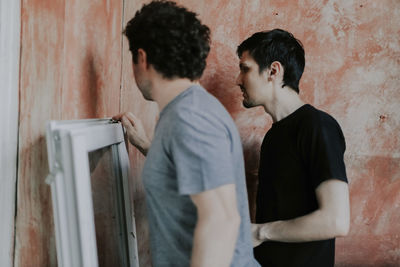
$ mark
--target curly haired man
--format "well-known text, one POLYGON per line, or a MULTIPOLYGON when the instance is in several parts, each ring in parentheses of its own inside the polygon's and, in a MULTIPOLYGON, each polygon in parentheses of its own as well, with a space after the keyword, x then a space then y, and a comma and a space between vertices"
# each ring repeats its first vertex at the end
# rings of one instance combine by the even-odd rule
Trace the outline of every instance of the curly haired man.
POLYGON ((140 121, 130 112, 117 115, 113 118, 121 120, 127 131, 130 142, 147 156, 142 174, 146 195, 150 228, 150 237, 152 260, 154 266, 199 266, 216 267, 231 266, 244 267, 259 266, 253 256, 250 224, 241 141, 234 123, 229 114, 218 100, 208 93, 198 82, 206 65, 206 59, 210 49, 209 42, 209 28, 201 23, 196 14, 170 1, 153 1, 140 9, 126 26, 125 33, 128 39, 133 59, 133 70, 137 86, 146 100, 155 101, 158 105, 160 113, 152 142, 147 136, 140 121))

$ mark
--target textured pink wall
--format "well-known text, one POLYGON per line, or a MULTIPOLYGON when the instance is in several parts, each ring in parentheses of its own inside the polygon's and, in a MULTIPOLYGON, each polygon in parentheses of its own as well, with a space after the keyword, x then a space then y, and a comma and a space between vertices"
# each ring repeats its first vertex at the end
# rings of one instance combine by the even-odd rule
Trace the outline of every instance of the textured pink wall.
POLYGON ((63 77, 62 119, 90 118, 109 117, 119 112, 121 69, 121 49, 122 39, 121 32, 123 0, 103 1, 77 0, 75 1, 66 1, 65 12, 64 54, 63 77))
MULTIPOLYGON (((198 13, 201 19, 212 29, 212 47, 202 84, 223 103, 234 118, 240 131, 244 147, 249 195, 253 214, 259 149, 262 138, 271 125, 271 120, 262 109, 245 110, 241 104, 241 94, 234 82, 238 72, 236 46, 253 32, 279 27, 290 31, 303 42, 306 52, 306 67, 301 86, 301 95, 307 101, 332 114, 342 126, 347 142, 346 160, 351 194, 352 222, 350 236, 337 240, 337 266, 398 266, 400 262, 400 144, 399 136, 400 126, 400 92, 398 88, 400 73, 400 2, 396 0, 368 1, 339 0, 331 1, 304 0, 299 1, 182 0, 177 1, 198 13)), ((56 262, 54 235, 49 187, 43 183, 48 171, 44 134, 46 120, 106 117, 120 111, 131 110, 142 119, 148 132, 152 132, 158 115, 157 106, 145 101, 136 87, 132 75, 131 60, 126 41, 121 35, 122 27, 146 1, 106 1, 22 0, 19 161, 16 233, 15 266, 54 266, 56 262)), ((141 266, 149 266, 150 256, 143 187, 139 178, 144 159, 135 149, 131 148, 132 182, 141 266)))
POLYGON ((63 56, 64 0, 48 1, 41 1, 23 0, 21 4, 21 45, 20 90, 19 149, 17 188, 17 206, 15 228, 15 249, 14 266, 56 266, 55 242, 50 190, 49 186, 43 182, 48 173, 46 146, 44 135, 46 119, 61 119, 61 111, 59 107, 61 103, 62 69, 55 66, 63 66, 63 56))
POLYGON ((50 188, 45 182, 48 170, 45 136, 46 122, 50 120, 104 117, 109 117, 119 112, 121 68, 121 50, 122 40, 121 31, 123 7, 121 1, 105 1, 23 0, 21 14, 21 50, 19 156, 17 195, 15 266, 56 266, 56 252, 50 188))
MULTIPOLYGON (((253 32, 277 28, 287 29, 303 42, 306 52, 306 68, 301 84, 301 95, 304 100, 332 114, 342 126, 347 142, 346 162, 350 184, 352 219, 351 231, 348 237, 337 240, 337 266, 395 266, 400 264, 400 148, 399 140, 400 118, 396 113, 400 111, 398 83, 400 72, 399 18, 400 2, 385 0, 380 2, 339 0, 335 1, 319 1, 315 0, 295 1, 274 1, 182 0, 177 2, 197 12, 204 23, 210 27, 212 32, 212 46, 206 71, 201 81, 204 86, 222 102, 234 118, 241 134, 245 155, 247 180, 252 212, 254 216, 254 205, 260 144, 265 133, 271 125, 271 120, 261 108, 248 110, 242 107, 240 90, 234 83, 238 70, 238 61, 235 51, 238 44, 253 32)), ((144 121, 149 132, 153 129, 157 116, 157 111, 153 104, 145 102, 135 86, 131 74, 129 59, 123 63, 122 110, 131 110, 144 121)), ((135 210, 139 215, 145 214, 143 203, 144 197, 139 177, 143 159, 136 150, 130 149, 135 178, 135 210)), ((150 1, 136 1, 136 3, 125 3, 126 22, 141 5, 150 1)), ((144 218, 140 215, 139 227, 145 239, 147 228, 144 218)), ((141 249, 145 250, 149 243, 141 239, 141 249)), ((125 41, 124 60, 128 51, 125 41)))
MULTIPOLYGON (((262 109, 245 110, 241 104, 241 93, 234 83, 238 70, 238 60, 235 54, 236 46, 254 32, 276 28, 282 28, 290 31, 304 43, 306 54, 306 68, 301 84, 301 96, 308 102, 332 114, 342 126, 347 142, 346 162, 350 183, 351 205, 351 229, 349 237, 337 239, 336 266, 400 266, 400 115, 400 93, 399 89, 400 75, 400 45, 399 41, 400 27, 400 2, 395 0, 373 1, 350 1, 346 0, 326 1, 309 0, 297 1, 213 1, 179 1, 199 12, 203 22, 209 25, 212 31, 213 44, 206 71, 202 81, 204 86, 221 100, 234 118, 240 131, 245 151, 246 168, 250 201, 254 201, 260 144, 265 133, 271 125, 271 121, 262 109)), ((254 203, 252 203, 252 212, 254 215, 254 203)))

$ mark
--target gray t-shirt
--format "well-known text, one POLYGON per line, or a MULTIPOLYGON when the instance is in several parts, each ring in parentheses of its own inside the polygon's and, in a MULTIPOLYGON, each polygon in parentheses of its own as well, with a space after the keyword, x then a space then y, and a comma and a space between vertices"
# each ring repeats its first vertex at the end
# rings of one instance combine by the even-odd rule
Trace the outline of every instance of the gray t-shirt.
POLYGON ((227 184, 236 184, 238 209, 241 216, 241 224, 231 267, 242 267, 259 266, 253 257, 253 252, 250 228, 250 224, 243 158, 241 142, 237 129, 231 117, 219 101, 200 86, 191 86, 170 102, 162 111, 156 127, 152 144, 148 152, 142 175, 146 196, 150 228, 150 238, 153 267, 168 266, 189 266, 191 257, 193 237, 197 219, 196 207, 189 196, 227 184))

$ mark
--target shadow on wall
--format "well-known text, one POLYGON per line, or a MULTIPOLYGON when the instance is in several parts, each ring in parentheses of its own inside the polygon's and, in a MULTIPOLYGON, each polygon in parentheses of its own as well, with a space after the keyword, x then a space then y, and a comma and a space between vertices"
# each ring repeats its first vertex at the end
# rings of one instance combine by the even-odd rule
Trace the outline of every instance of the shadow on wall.
POLYGON ((83 114, 79 114, 89 118, 97 118, 103 116, 102 111, 98 109, 103 105, 100 102, 102 98, 102 88, 103 82, 101 76, 99 73, 99 66, 101 66, 101 62, 96 61, 96 58, 91 50, 88 50, 82 66, 82 86, 78 89, 81 90, 80 95, 84 107, 83 114))
POLYGON ((21 167, 19 177, 26 177, 29 179, 20 179, 18 185, 19 187, 17 199, 16 228, 16 248, 16 259, 21 259, 20 266, 34 266, 39 263, 46 263, 45 266, 56 266, 55 238, 50 188, 44 181, 49 173, 47 155, 47 150, 46 141, 44 136, 40 136, 29 146, 22 149, 19 156, 21 162, 27 164, 21 167), (35 245, 41 243, 41 247, 35 245), (29 173, 25 172, 29 169, 29 173))

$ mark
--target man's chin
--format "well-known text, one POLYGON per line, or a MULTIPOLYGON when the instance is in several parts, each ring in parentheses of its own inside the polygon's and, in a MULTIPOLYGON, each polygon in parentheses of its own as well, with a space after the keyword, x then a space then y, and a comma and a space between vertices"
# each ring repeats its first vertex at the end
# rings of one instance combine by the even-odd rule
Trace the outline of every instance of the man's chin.
POLYGON ((154 101, 153 97, 152 99, 150 92, 149 94, 149 90, 145 91, 144 90, 140 90, 144 99, 148 101, 154 101))
POLYGON ((149 96, 142 94, 145 100, 150 101, 154 101, 154 99, 153 99, 149 96))
POLYGON ((244 99, 243 102, 242 101, 244 107, 247 108, 251 108, 254 106, 252 105, 246 101, 244 99))

